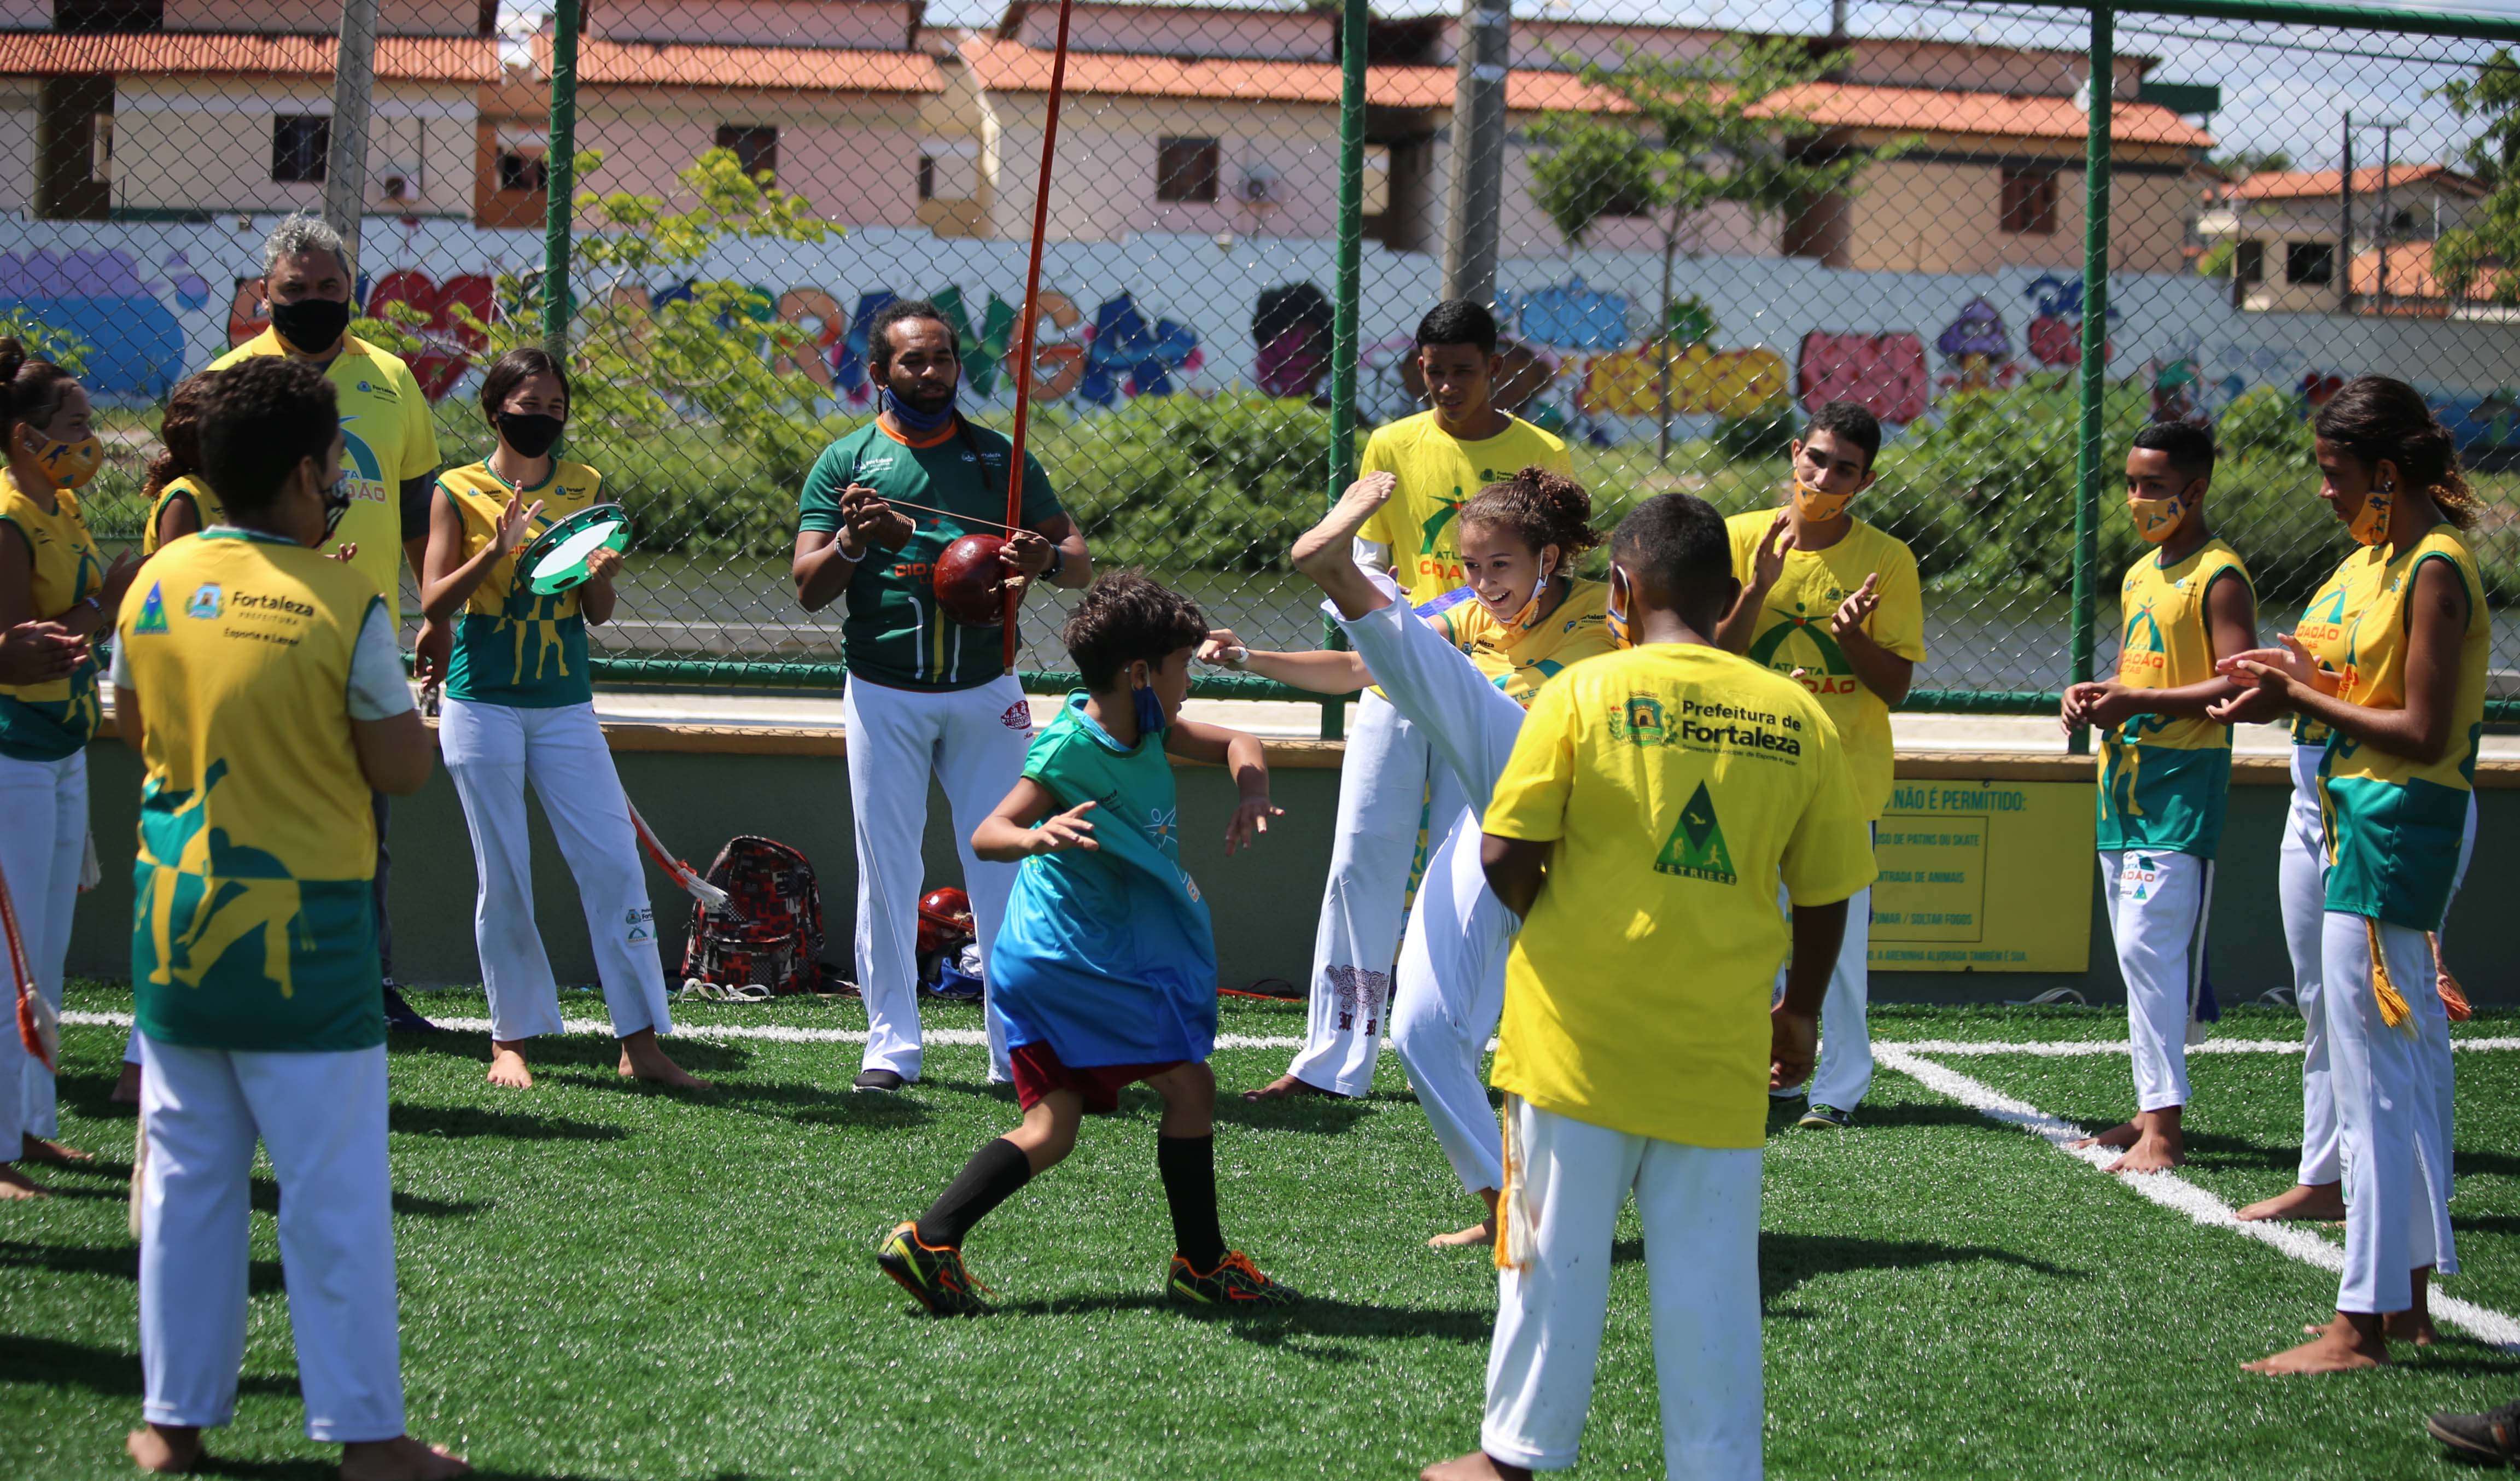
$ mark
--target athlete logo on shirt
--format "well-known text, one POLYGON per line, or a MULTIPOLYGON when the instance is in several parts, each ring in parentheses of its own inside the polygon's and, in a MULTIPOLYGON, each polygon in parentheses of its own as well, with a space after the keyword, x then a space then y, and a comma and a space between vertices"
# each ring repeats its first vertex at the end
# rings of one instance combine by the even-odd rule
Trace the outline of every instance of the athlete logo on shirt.
POLYGON ((1148 820, 1144 826, 1152 843, 1160 849, 1168 851, 1174 846, 1174 834, 1178 817, 1178 809, 1148 808, 1148 820))
POLYGON ((1684 809, 1653 866, 1656 872, 1729 885, 1738 880, 1707 785, 1701 782, 1684 809))
MULTIPOLYGON (((1799 602, 1790 615, 1770 607, 1779 619, 1757 638, 1746 654, 1752 661, 1789 676, 1796 667, 1805 670, 1799 681, 1812 694, 1823 696, 1856 694, 1859 684, 1841 648, 1826 626, 1827 615, 1813 615, 1799 602), (1797 635, 1808 644, 1817 661, 1802 660, 1792 656, 1779 657, 1780 651, 1797 635)), ((1824 605, 1823 612, 1833 614, 1834 605, 1824 605)), ((1831 600, 1842 595, 1832 589, 1831 600)))
POLYGON ((166 634, 169 629, 159 586, 154 583, 145 597, 142 611, 134 626, 135 635, 166 634))

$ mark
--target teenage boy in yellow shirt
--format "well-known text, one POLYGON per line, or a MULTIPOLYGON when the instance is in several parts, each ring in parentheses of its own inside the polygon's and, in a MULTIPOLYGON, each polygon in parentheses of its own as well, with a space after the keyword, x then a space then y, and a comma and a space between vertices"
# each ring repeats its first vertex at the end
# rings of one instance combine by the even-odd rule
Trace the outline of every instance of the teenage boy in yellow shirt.
MULTIPOLYGON (((1925 656, 1921 596, 1916 561, 1905 542, 1848 512, 1851 501, 1872 484, 1882 431, 1872 413, 1852 402, 1831 402, 1820 408, 1790 451, 1794 493, 1786 508, 1734 515, 1728 522, 1733 573, 1743 588, 1715 641, 1796 682, 1816 696, 1842 740, 1867 826, 1877 822, 1892 792, 1894 762, 1890 710, 1908 695, 1915 667, 1925 656)), ((1849 921, 1823 1005, 1822 1052, 1799 1125, 1808 1128, 1844 1128, 1868 1090, 1873 1065, 1868 1030, 1869 888, 1849 903, 1849 921)))
POLYGON ((1574 1466, 1604 1318, 1614 1224, 1631 1191, 1642 1224, 1669 1475, 1734 1478, 1760 1475, 1763 1407, 1756 1241, 1768 1090, 1809 1072, 1821 1001, 1846 926, 1847 902, 1875 876, 1863 807, 1837 731, 1810 693, 1709 641, 1736 594, 1723 518, 1696 497, 1672 493, 1644 502, 1612 538, 1611 626, 1638 646, 1572 664, 1538 693, 1484 819, 1482 857, 1489 887, 1524 923, 1511 953, 1493 1083, 1506 1092, 1506 1169, 1497 1258, 1503 1272, 1480 1452, 1426 1469, 1426 1481, 1474 1481, 1574 1466), (1770 1008, 1789 943, 1793 960, 1783 1000, 1770 1008), (1790 925, 1774 889, 1779 879, 1792 906, 1790 925))

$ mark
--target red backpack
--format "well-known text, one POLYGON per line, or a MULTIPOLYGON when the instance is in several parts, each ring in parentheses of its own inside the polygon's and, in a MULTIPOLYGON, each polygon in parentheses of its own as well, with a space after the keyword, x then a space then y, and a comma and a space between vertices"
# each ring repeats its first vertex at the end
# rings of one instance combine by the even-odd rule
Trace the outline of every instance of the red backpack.
POLYGON ((727 893, 727 906, 696 904, 683 966, 686 990, 764 988, 776 996, 823 990, 826 970, 821 961, 825 943, 822 910, 814 870, 803 854, 789 846, 759 836, 738 835, 721 848, 704 878, 727 893))

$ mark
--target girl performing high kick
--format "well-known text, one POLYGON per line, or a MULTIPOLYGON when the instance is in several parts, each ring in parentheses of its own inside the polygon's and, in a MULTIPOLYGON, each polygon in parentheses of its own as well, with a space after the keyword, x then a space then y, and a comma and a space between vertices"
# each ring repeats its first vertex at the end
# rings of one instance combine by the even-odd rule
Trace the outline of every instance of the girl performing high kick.
POLYGON ((1398 963, 1391 1035, 1440 1144, 1462 1185, 1487 1204, 1482 1223, 1428 1240, 1438 1247, 1492 1242, 1495 1207, 1504 1177, 1500 1130, 1478 1068, 1501 1012, 1512 918, 1489 891, 1479 866, 1480 817, 1518 734, 1526 705, 1552 676, 1582 658, 1613 650, 1604 585, 1572 577, 1570 566, 1600 539, 1589 524, 1590 499, 1571 479, 1539 467, 1528 467, 1462 503, 1456 525, 1466 585, 1413 610, 1388 579, 1357 565, 1351 538, 1392 495, 1398 480, 1388 472, 1368 473, 1294 549, 1294 563, 1332 599, 1326 605, 1355 646, 1353 651, 1244 654, 1231 631, 1212 634, 1201 654, 1316 692, 1342 693, 1375 683, 1401 717, 1426 738, 1445 775, 1438 790, 1452 805, 1429 822, 1434 847, 1409 917, 1398 963))

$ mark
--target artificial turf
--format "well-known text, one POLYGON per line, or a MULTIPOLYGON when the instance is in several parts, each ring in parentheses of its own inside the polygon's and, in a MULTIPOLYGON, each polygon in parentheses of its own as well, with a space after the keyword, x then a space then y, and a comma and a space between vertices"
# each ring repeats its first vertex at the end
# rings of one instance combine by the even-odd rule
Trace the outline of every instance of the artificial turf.
MULTIPOLYGON (((1368 1100, 1246 1106, 1229 1093, 1279 1073, 1284 1050, 1220 1052, 1219 1166, 1227 1236, 1312 1299, 1283 1316, 1201 1320, 1158 1300, 1169 1231, 1151 1164, 1156 1102, 1143 1090, 976 1232, 968 1250, 1006 1309, 980 1321, 923 1320, 871 1262, 878 1232, 922 1208, 975 1145, 1015 1119, 974 1047, 931 1047, 924 1082, 892 1099, 851 1094, 857 1045, 683 1038, 674 1052, 719 1088, 684 1098, 620 1084, 604 1040, 576 1036, 540 1046, 531 1093, 484 1086, 479 1036, 395 1036, 392 1135, 405 1379, 414 1433, 465 1451, 486 1474, 524 1477, 1401 1477, 1475 1444, 1495 1274, 1480 1253, 1427 1251, 1420 1240, 1472 1216, 1389 1056, 1368 1100)), ((2520 1357, 2460 1339, 2375 1374, 2275 1381, 2239 1372, 2331 1304, 2335 1278, 2137 1198, 2081 1163, 1885 1071, 1850 1133, 1776 1132, 1769 1150, 1762 1256, 1770 1472, 1776 1476, 2393 1477, 2443 1473, 2420 1417, 2520 1397, 2520 1357)), ((0 1207, 0 1473, 64 1478, 127 1474, 119 1440, 138 1414, 134 1266, 123 1202, 133 1118, 108 1102, 120 1031, 76 1025, 65 1031, 64 1138, 101 1153, 91 1170, 39 1174, 62 1197, 0 1207)), ((2520 1313, 2520 1055, 2460 1056, 2461 1296, 2520 1313)), ((2295 1063, 2274 1055, 2197 1056, 2193 1179, 2235 1202, 2286 1184, 2300 1117, 2295 1063)), ((217 1474, 329 1476, 329 1451, 302 1438, 266 1173, 257 1183, 250 1329, 238 1422, 211 1437, 217 1474)), ((1632 1218, 1624 1230, 1581 1475, 1661 1473, 1642 1266, 1632 1218)), ((2124 1112, 2125 1058, 1975 1056, 1943 1061, 2010 1095, 2095 1126, 2124 1112)), ((2110 1038, 2124 1023, 2110 1011, 1884 1009, 1875 1029, 1883 1040, 2110 1038)), ((854 1003, 696 1008, 684 1020, 862 1028, 854 1003)), ((1297 1035, 1300 1009, 1231 1003, 1228 1033, 1297 1035)), ((2233 1014, 2235 1036, 2296 1034, 2281 1014, 2233 1014)), ((425 1012, 478 1013, 478 993, 421 995, 425 1012)), ((127 1009, 127 993, 80 984, 72 1009, 127 1009)), ((976 1027, 969 1009, 929 1008, 931 1026, 976 1027)), ((2481 1015, 2473 1031, 2514 1032, 2514 1018, 2481 1015)))

